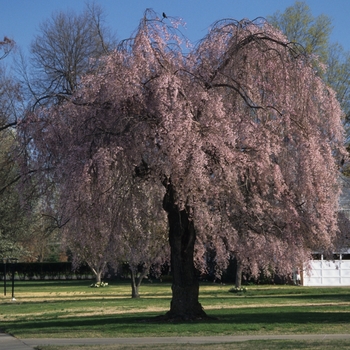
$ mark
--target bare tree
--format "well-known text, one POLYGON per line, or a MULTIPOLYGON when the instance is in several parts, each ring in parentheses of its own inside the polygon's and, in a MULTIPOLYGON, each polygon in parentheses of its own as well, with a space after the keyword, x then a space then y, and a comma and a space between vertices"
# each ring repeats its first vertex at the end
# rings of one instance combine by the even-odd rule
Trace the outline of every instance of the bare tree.
MULTIPOLYGON (((115 38, 104 24, 104 14, 102 8, 90 2, 82 13, 66 12, 55 12, 46 20, 40 24, 38 33, 31 44, 29 59, 20 53, 17 70, 22 79, 23 85, 26 89, 26 99, 33 108, 43 105, 49 105, 58 104, 69 98, 76 89, 82 75, 94 71, 99 64, 99 59, 115 47, 115 38)), ((54 229, 51 222, 46 226, 47 220, 44 220, 45 224, 42 228, 42 219, 36 225, 38 234, 43 236, 39 239, 41 243, 49 239, 54 229)), ((27 164, 24 173, 34 173, 43 169, 35 169, 27 164)), ((31 143, 31 135, 22 140, 24 147, 31 143)), ((41 217, 43 208, 39 207, 37 214, 41 217)), ((26 113, 26 121, 30 120, 30 113, 26 113)))
POLYGON ((6 35, 2 41, 0 41, 0 50, 4 53, 0 54, 0 60, 6 57, 10 52, 13 48, 15 44, 15 42, 11 39, 9 39, 6 35))
POLYGON ((55 13, 48 19, 42 23, 39 28, 40 32, 31 43, 30 74, 27 74, 25 79, 28 87, 35 98, 35 104, 41 104, 50 102, 55 103, 67 98, 74 92, 79 82, 81 75, 94 70, 99 63, 99 58, 112 50, 115 46, 115 39, 104 25, 104 17, 102 9, 95 4, 91 4, 86 7, 85 11, 79 14, 71 12, 61 12, 55 13))
POLYGON ((16 138, 16 133, 15 129, 21 112, 21 90, 19 85, 11 75, 7 73, 5 64, 3 60, 7 57, 15 45, 14 41, 5 36, 2 42, 0 40, 0 58, 1 62, 0 69, 0 168, 0 255, 3 256, 13 255, 18 256, 23 252, 24 243, 28 237, 26 228, 28 228, 29 219, 25 214, 21 205, 20 197, 16 187, 16 185, 20 177, 20 170, 16 161, 18 156, 19 148, 16 138))

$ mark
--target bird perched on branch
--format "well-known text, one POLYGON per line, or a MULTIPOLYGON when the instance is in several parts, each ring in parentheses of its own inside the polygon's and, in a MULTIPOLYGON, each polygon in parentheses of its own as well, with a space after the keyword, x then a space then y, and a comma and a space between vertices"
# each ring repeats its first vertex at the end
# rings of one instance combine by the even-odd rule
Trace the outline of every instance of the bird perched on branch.
POLYGON ((162 14, 163 18, 167 18, 166 14, 163 12, 162 14))

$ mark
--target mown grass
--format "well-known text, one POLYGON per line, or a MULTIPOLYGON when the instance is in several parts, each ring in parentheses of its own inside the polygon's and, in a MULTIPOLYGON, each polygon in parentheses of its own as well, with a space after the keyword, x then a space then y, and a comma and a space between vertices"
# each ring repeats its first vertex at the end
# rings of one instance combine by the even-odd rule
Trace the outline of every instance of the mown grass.
POLYGON ((89 288, 90 281, 16 282, 15 291, 16 301, 12 302, 10 293, 0 298, 0 326, 3 330, 20 338, 40 338, 53 337, 57 338, 171 336, 229 335, 266 334, 348 333, 350 328, 350 288, 322 288, 283 286, 247 286, 247 293, 237 294, 229 292, 230 286, 215 284, 202 284, 200 290, 200 301, 209 316, 213 316, 212 320, 168 324, 157 320, 155 316, 163 314, 168 310, 171 297, 170 284, 154 283, 145 283, 141 288, 141 299, 130 299, 131 289, 128 283, 116 283, 104 288, 89 288))
POLYGON ((307 340, 303 341, 281 340, 277 340, 259 341, 255 340, 253 341, 249 341, 238 343, 216 344, 168 344, 154 345, 156 344, 148 345, 130 345, 118 344, 114 345, 78 346, 41 346, 36 349, 41 350, 179 350, 177 349, 186 350, 249 350, 253 349, 266 350, 295 349, 312 350, 335 350, 333 349, 341 350, 350 349, 350 344, 342 340, 329 340, 319 341, 307 340))

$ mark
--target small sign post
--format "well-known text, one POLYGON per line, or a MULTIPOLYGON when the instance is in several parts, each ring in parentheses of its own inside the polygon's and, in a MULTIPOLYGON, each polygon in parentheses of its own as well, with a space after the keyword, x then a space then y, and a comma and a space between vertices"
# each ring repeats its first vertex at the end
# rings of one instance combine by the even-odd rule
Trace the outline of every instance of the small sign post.
POLYGON ((4 270, 4 296, 6 296, 6 276, 7 272, 6 268, 7 260, 8 260, 7 258, 3 258, 4 270))
POLYGON ((9 258, 10 262, 11 262, 12 276, 12 301, 15 301, 16 300, 14 294, 14 285, 15 269, 15 264, 17 263, 18 259, 16 258, 9 258))

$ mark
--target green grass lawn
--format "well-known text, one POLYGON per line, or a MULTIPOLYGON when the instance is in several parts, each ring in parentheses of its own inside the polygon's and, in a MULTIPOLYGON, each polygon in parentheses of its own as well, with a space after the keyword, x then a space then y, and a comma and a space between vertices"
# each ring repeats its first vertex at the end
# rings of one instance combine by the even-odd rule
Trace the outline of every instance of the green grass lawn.
POLYGON ((120 345, 72 346, 40 346, 37 350, 179 350, 177 349, 186 350, 250 350, 254 349, 265 350, 278 350, 283 349, 296 350, 335 350, 333 349, 340 350, 350 349, 350 345, 344 341, 337 340, 335 341, 300 341, 278 340, 271 341, 250 341, 239 343, 215 344, 180 344, 142 345, 120 345))
POLYGON ((90 281, 70 281, 22 282, 16 281, 15 290, 16 301, 11 301, 11 294, 8 286, 8 295, 0 298, 0 326, 3 330, 20 338, 61 337, 122 337, 145 336, 174 336, 274 334, 337 333, 348 333, 350 329, 350 288, 321 288, 286 286, 247 286, 247 293, 237 294, 229 292, 230 286, 217 284, 202 284, 200 288, 200 301, 209 316, 213 316, 215 319, 198 322, 178 323, 172 324, 156 321, 155 316, 163 314, 168 310, 171 297, 170 284, 146 282, 141 288, 141 299, 131 299, 131 289, 128 283, 113 283, 104 288, 89 288, 90 281))

